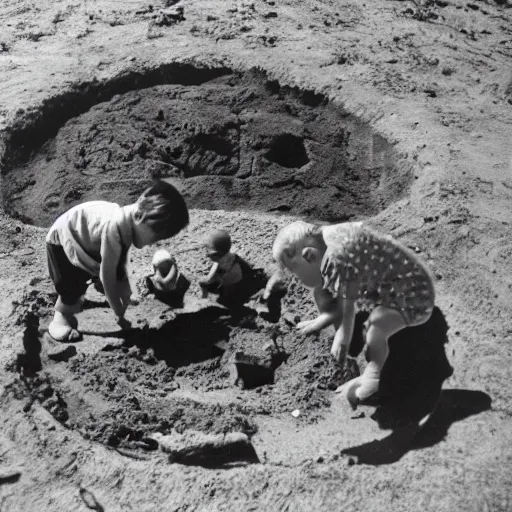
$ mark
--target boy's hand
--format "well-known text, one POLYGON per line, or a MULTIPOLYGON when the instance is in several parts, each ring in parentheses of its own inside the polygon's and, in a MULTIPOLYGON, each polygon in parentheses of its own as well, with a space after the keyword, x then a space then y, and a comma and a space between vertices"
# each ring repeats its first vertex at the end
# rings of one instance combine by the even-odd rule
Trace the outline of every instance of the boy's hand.
POLYGON ((118 282, 118 286, 117 288, 120 299, 125 311, 131 301, 132 291, 130 286, 129 279, 124 279, 118 282))

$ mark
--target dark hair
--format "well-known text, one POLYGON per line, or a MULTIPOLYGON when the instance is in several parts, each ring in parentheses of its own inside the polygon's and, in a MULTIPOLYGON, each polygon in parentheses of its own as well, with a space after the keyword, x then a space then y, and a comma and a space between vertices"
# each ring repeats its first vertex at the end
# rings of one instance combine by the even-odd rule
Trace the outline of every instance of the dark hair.
POLYGON ((156 233, 163 239, 173 237, 188 225, 189 221, 189 213, 185 200, 179 191, 171 184, 163 180, 158 180, 154 184, 144 191, 137 201, 140 221, 145 223, 156 233))
POLYGON ((216 252, 223 255, 229 253, 231 246, 231 238, 229 234, 226 230, 221 229, 217 229, 211 234, 208 240, 208 246, 216 252))

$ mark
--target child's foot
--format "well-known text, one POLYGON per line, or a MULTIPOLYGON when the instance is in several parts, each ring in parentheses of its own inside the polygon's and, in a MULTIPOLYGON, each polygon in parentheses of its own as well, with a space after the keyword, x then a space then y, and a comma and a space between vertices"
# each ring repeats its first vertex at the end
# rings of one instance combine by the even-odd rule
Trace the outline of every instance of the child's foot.
POLYGON ((48 328, 48 332, 54 340, 66 342, 79 340, 81 334, 76 329, 78 323, 76 317, 73 315, 65 315, 56 310, 53 319, 48 328))
POLYGON ((374 395, 379 390, 379 378, 365 376, 364 374, 338 387, 335 392, 338 393, 343 393, 354 410, 359 404, 364 402, 374 395))

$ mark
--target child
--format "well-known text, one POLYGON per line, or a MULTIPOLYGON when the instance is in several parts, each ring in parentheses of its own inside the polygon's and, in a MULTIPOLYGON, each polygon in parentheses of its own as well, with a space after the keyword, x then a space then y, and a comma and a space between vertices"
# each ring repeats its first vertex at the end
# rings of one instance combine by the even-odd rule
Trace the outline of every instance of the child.
POLYGON ((243 274, 239 258, 235 253, 231 252, 231 237, 226 230, 217 229, 209 237, 206 243, 209 258, 214 262, 207 277, 199 282, 202 289, 203 297, 207 296, 209 292, 218 293, 221 298, 232 296, 236 293, 238 286, 242 282, 243 274))
POLYGON ((127 254, 130 247, 140 248, 175 235, 188 225, 189 215, 184 199, 174 186, 159 179, 138 198, 136 203, 125 206, 103 201, 92 201, 75 206, 60 216, 52 226, 46 238, 49 273, 58 294, 54 316, 48 330, 51 337, 58 341, 73 341, 79 338, 75 314, 81 310, 82 301, 90 280, 98 275, 103 286, 106 297, 121 327, 127 329, 131 324, 123 317, 130 300, 131 290, 126 271, 127 254))
POLYGON ((152 262, 154 272, 153 276, 148 276, 146 281, 149 291, 155 294, 155 297, 162 301, 171 305, 177 305, 182 303, 184 295, 190 286, 190 282, 178 269, 175 258, 165 249, 160 249, 155 252, 152 262))
POLYGON ((327 226, 319 226, 301 221, 297 221, 285 227, 278 233, 273 246, 273 256, 280 266, 296 274, 303 284, 312 289, 319 312, 317 319, 300 322, 296 327, 304 334, 310 334, 333 324, 335 332, 331 353, 335 360, 342 363, 347 354, 353 334, 356 303, 370 311, 366 337, 368 363, 362 375, 340 387, 337 391, 345 391, 350 402, 354 407, 378 391, 381 370, 388 356, 388 338, 405 327, 419 325, 427 321, 432 314, 435 296, 433 282, 430 273, 411 251, 390 237, 379 233, 359 221, 327 226))

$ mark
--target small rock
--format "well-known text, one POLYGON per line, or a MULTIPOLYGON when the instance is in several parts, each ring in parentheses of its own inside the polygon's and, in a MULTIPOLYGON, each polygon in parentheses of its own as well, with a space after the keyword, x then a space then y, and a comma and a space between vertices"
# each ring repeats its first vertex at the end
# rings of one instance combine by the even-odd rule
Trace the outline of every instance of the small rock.
POLYGON ((251 442, 247 435, 239 432, 234 432, 226 434, 206 434, 199 432, 189 431, 185 434, 172 434, 158 437, 158 441, 162 451, 168 453, 170 462, 188 465, 197 465, 205 467, 218 467, 235 462, 258 463, 259 459, 251 442))
POLYGON ((141 440, 134 443, 135 446, 144 450, 149 451, 157 450, 159 446, 159 444, 157 440, 152 437, 143 437, 141 440))
POLYGON ((351 466, 356 464, 356 460, 354 458, 350 457, 349 457, 347 461, 347 463, 350 467, 351 466))
POLYGON ((7 483, 13 483, 19 480, 19 479, 21 475, 21 471, 17 469, 7 467, 3 468, 0 467, 0 484, 7 483))
POLYGON ((291 326, 293 326, 297 325, 298 321, 300 318, 299 316, 294 314, 290 312, 287 312, 282 315, 284 322, 291 326))
POLYGON ((365 413, 364 412, 360 412, 355 414, 350 417, 352 419, 360 419, 365 417, 365 413))
POLYGON ((298 418, 300 416, 301 412, 299 409, 296 409, 292 411, 291 414, 294 418, 298 418))

